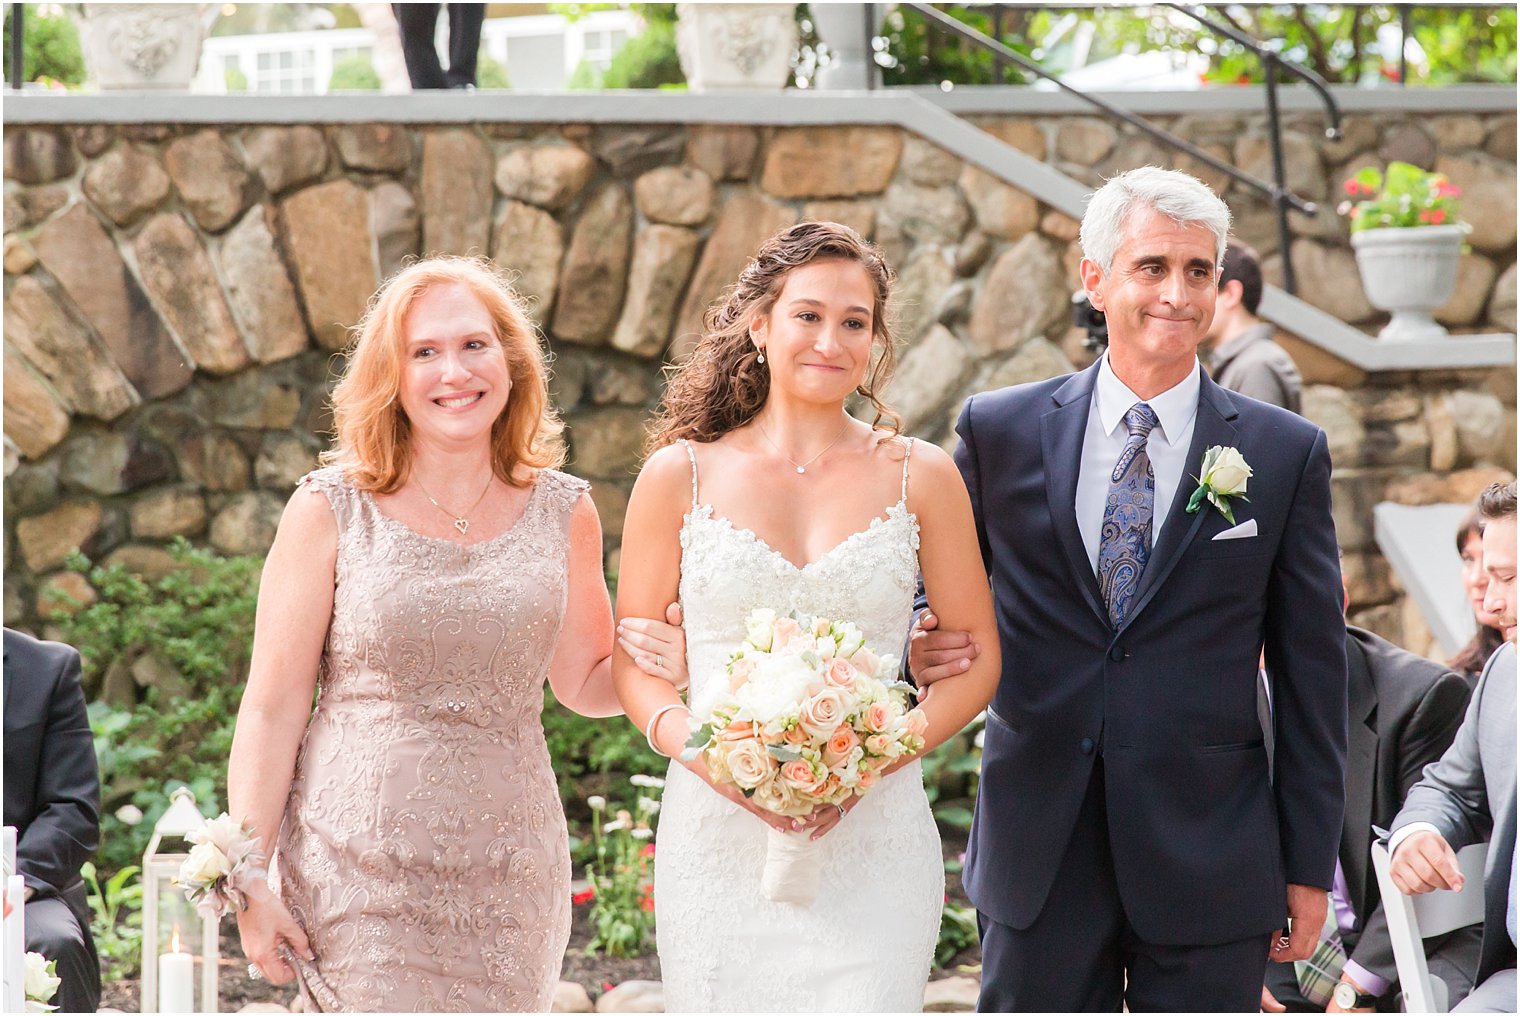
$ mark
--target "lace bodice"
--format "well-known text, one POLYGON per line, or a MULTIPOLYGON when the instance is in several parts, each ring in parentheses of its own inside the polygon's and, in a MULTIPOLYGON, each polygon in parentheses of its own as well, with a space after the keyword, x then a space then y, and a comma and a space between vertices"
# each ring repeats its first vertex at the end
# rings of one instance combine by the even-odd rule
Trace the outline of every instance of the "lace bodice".
MULTIPOLYGON (((821 892, 810 906, 772 902, 760 890, 768 827, 713 790, 678 762, 668 773, 655 856, 657 932, 667 1010, 706 1012, 919 1011, 938 932, 944 887, 940 842, 916 762, 887 776, 826 836, 810 845, 821 871, 821 892)), ((877 519, 804 567, 797 567, 750 530, 738 528, 700 501, 694 453, 692 503, 679 533, 682 551, 680 589, 691 679, 689 704, 700 716, 727 686, 723 664, 746 633, 745 619, 754 608, 798 611, 853 621, 888 660, 897 658, 910 625, 918 571, 919 524, 906 505, 906 458, 902 496, 877 519)))
POLYGON ((746 637, 745 619, 754 609, 769 608, 783 614, 791 609, 855 623, 866 636, 869 645, 890 661, 898 658, 911 621, 918 574, 919 525, 906 503, 906 481, 911 442, 905 457, 902 497, 866 528, 855 533, 800 569, 749 529, 738 528, 700 500, 694 452, 687 446, 693 465, 692 504, 679 535, 682 552, 680 599, 683 606, 691 682, 689 702, 695 715, 705 715, 726 686, 724 666, 730 653, 746 637))

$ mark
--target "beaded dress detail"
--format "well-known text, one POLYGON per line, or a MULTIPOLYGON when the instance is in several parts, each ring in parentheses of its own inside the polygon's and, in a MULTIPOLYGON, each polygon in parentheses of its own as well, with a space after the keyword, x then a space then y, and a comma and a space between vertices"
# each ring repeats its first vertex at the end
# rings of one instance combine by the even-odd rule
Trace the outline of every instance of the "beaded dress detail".
POLYGON ((339 534, 333 617, 320 665, 318 701, 301 746, 277 849, 281 896, 309 937, 317 962, 300 966, 306 1011, 548 1011, 570 930, 570 865, 565 821, 540 721, 544 685, 567 605, 568 531, 573 506, 589 485, 557 471, 541 470, 518 522, 496 537, 469 544, 423 536, 381 512, 372 496, 353 487, 336 467, 311 472, 301 483, 322 493, 333 507, 339 534))
MULTIPOLYGON (((761 891, 768 828, 676 762, 670 766, 661 812, 655 863, 656 924, 666 1009, 672 1012, 748 1011, 789 1012, 921 1011, 945 895, 940 837, 924 790, 920 763, 913 762, 880 781, 829 834, 812 844, 822 866, 819 894, 810 906, 772 902, 761 891)), ((907 459, 903 471, 903 497, 880 518, 801 569, 747 530, 739 529, 698 500, 695 454, 687 444, 693 471, 692 507, 682 523, 680 597, 685 616, 692 710, 703 715, 727 686, 723 665, 746 634, 745 619, 753 609, 795 610, 856 622, 872 646, 893 658, 900 650, 910 627, 918 572, 918 523, 906 503, 907 459)))

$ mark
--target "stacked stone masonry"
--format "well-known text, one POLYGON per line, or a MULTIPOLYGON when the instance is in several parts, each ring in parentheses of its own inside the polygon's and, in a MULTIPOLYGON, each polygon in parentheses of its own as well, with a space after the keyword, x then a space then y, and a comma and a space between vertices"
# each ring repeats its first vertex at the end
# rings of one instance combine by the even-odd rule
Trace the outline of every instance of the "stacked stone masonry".
MULTIPOLYGON (((172 566, 163 546, 177 536, 230 553, 263 554, 294 485, 329 440, 328 395, 352 327, 379 283, 410 258, 427 253, 484 253, 510 274, 554 354, 553 397, 568 421, 569 469, 592 480, 614 572, 625 504, 640 459, 644 422, 659 397, 662 365, 689 352, 703 312, 767 234, 805 217, 843 220, 878 242, 900 274, 893 311, 903 359, 889 395, 910 433, 950 446, 959 405, 975 391, 1053 376, 1091 362, 1069 325, 1068 296, 1077 286, 1077 223, 1021 190, 894 126, 758 128, 749 126, 464 124, 15 127, 5 132, 4 623, 45 633, 50 613, 95 594, 64 562, 71 549, 153 573, 172 566)), ((1335 508, 1355 620, 1423 651, 1431 640, 1371 538, 1374 504, 1462 501, 1516 469, 1514 369, 1367 374, 1294 335, 1282 337, 1308 380, 1304 412, 1328 431, 1335 463, 1335 508)), ((1382 322, 1363 296, 1342 220, 1333 213, 1341 181, 1360 167, 1400 159, 1443 170, 1464 189, 1473 230, 1456 294, 1438 316, 1456 332, 1515 332, 1515 116, 1385 113, 1348 116, 1344 140, 1326 143, 1313 119, 1289 117, 1288 152, 1294 188, 1326 207, 1315 220, 1295 219, 1292 254, 1307 301, 1370 332, 1382 322)), ((1147 161, 1200 169, 1090 116, 974 117, 999 139, 1087 183, 1147 161)), ((1269 156, 1259 116, 1172 117, 1171 129, 1263 176, 1269 156)), ((1240 234, 1264 254, 1271 277, 1282 273, 1271 216, 1263 202, 1227 188, 1240 234)))

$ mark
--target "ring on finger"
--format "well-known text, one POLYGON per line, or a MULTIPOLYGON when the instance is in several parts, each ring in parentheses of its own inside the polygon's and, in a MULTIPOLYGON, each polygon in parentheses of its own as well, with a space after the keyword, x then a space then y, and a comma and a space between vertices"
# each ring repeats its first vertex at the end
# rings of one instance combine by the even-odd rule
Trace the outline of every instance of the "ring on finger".
POLYGON ((838 811, 841 820, 846 814, 846 809, 842 804, 836 803, 835 806, 838 811))
POLYGON ((656 668, 664 668, 664 657, 660 654, 656 654, 654 660, 656 668))
POLYGON ((263 973, 257 964, 249 963, 247 967, 247 974, 249 979, 257 981, 263 979, 263 973))

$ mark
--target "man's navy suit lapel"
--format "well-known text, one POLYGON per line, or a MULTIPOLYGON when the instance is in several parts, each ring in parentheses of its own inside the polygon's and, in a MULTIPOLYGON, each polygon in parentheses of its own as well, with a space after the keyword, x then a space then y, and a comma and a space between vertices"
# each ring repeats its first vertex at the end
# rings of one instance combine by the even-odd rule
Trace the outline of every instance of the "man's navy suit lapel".
POLYGON ((1052 523, 1085 600, 1105 625, 1109 623, 1099 584, 1083 543, 1076 516, 1076 491, 1082 460, 1082 450, 1094 385, 1102 361, 1074 375, 1051 396, 1056 406, 1041 417, 1041 436, 1047 498, 1052 523))
POLYGON ((1206 503, 1195 513, 1189 515, 1185 508, 1197 484, 1196 474, 1206 449, 1213 446, 1231 447, 1237 443, 1237 433, 1232 421, 1239 415, 1227 392, 1204 375, 1201 379, 1199 402, 1192 440, 1178 488, 1174 495, 1161 531, 1161 540, 1153 549, 1137 589, 1136 600, 1119 632, 1133 624, 1169 576, 1213 508, 1206 503))

